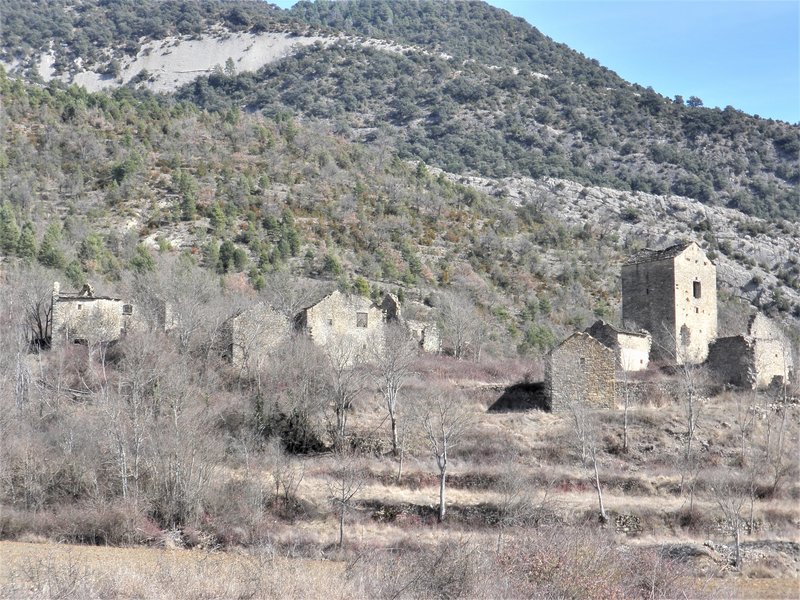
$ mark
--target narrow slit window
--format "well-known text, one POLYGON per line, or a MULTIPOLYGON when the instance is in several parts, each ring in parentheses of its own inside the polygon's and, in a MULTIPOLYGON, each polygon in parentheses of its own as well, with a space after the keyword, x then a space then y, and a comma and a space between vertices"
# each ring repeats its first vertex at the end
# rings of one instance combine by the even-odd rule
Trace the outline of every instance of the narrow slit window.
POLYGON ((693 294, 694 298, 701 298, 701 282, 697 281, 693 281, 693 294))
POLYGON ((356 316, 357 316, 356 325, 359 328, 368 328, 368 313, 364 312, 358 312, 356 316))

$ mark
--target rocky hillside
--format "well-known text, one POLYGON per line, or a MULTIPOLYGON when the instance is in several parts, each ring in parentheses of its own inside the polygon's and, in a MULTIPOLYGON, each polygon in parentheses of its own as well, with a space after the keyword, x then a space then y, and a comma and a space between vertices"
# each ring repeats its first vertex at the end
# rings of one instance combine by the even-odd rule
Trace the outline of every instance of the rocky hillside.
POLYGON ((316 121, 356 141, 389 144, 402 156, 453 172, 488 177, 556 177, 623 190, 689 196, 709 205, 722 205, 760 216, 798 219, 800 131, 793 125, 751 117, 729 106, 724 110, 687 106, 681 98, 670 99, 625 81, 595 62, 546 37, 522 20, 480 2, 402 2, 388 0, 300 3, 287 12, 262 3, 175 2, 107 5, 92 2, 47 4, 47 9, 22 2, 6 2, 5 63, 46 79, 58 77, 94 88, 125 84, 166 91, 197 77, 179 96, 211 110, 226 110, 233 106, 272 115, 287 111, 316 121), (33 37, 20 35, 24 27, 38 31, 33 37))
POLYGON ((696 238, 719 261, 723 308, 733 328, 748 310, 735 300, 740 296, 791 323, 799 313, 796 223, 774 223, 692 200, 584 186, 566 180, 517 178, 497 180, 451 174, 399 159, 388 147, 359 145, 284 115, 272 118, 230 110, 218 113, 123 88, 110 95, 50 84, 46 89, 2 76, 0 88, 4 105, 3 176, 0 240, 4 254, 62 269, 73 286, 108 278, 113 286, 129 272, 153 269, 153 256, 183 253, 218 273, 241 273, 258 290, 272 272, 289 269, 297 275, 336 281, 341 287, 368 293, 399 289, 432 302, 440 293, 456 293, 473 302, 488 327, 492 350, 500 354, 540 354, 575 328, 586 327, 595 317, 617 319, 619 306, 619 265, 645 244, 658 246, 696 238))

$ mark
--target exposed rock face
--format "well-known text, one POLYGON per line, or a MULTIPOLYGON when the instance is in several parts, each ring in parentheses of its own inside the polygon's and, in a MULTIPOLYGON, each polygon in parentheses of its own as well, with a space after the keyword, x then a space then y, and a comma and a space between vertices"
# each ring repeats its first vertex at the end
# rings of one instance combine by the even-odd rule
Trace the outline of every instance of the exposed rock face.
POLYGON ((649 331, 653 338, 654 355, 679 364, 699 364, 707 358, 709 344, 717 337, 717 313, 716 268, 697 244, 693 242, 674 246, 661 251, 643 251, 622 268, 622 304, 623 322, 637 325, 649 331))
POLYGON ((586 333, 575 333, 550 352, 545 359, 545 388, 549 399, 551 412, 559 412, 569 410, 570 406, 579 403, 596 408, 613 408, 615 404, 615 359, 614 352, 586 333))
POLYGON ((704 238, 712 238, 724 248, 714 259, 717 269, 718 289, 727 291, 752 303, 755 307, 763 309, 775 300, 775 288, 791 303, 800 304, 800 291, 782 284, 777 275, 782 268, 791 269, 800 249, 800 229, 796 224, 785 222, 780 224, 749 216, 735 209, 706 205, 690 198, 673 195, 658 195, 585 185, 568 180, 546 177, 538 179, 516 177, 496 180, 485 178, 443 174, 448 177, 493 195, 502 196, 520 205, 534 203, 543 211, 556 211, 565 224, 592 228, 600 236, 616 236, 625 248, 663 247, 681 239, 691 239, 706 245, 704 238))
POLYGON ((59 79, 68 83, 73 83, 94 92, 123 85, 144 73, 142 85, 155 92, 168 92, 173 91, 201 76, 211 74, 215 68, 223 69, 230 58, 234 72, 255 71, 266 65, 290 55, 298 48, 319 42, 330 43, 335 37, 324 38, 317 36, 293 36, 287 32, 237 33, 221 30, 193 39, 171 37, 145 43, 135 57, 121 59, 119 74, 115 77, 76 65, 73 73, 59 73, 54 68, 55 59, 52 53, 43 53, 39 60, 38 71, 43 80, 59 79))

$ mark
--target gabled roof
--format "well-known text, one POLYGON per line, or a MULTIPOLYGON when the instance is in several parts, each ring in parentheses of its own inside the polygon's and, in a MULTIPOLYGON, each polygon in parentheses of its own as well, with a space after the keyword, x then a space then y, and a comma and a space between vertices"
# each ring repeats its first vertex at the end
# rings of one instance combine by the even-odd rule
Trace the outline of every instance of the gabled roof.
POLYGON ((564 340, 549 352, 551 354, 568 344, 572 343, 575 341, 584 341, 590 343, 596 344, 597 346, 610 353, 612 352, 610 349, 595 338, 587 333, 581 332, 575 332, 564 340))
POLYGON ((597 321, 591 326, 584 331, 590 335, 591 335, 590 330, 596 327, 600 327, 604 328, 609 329, 614 332, 620 334, 636 336, 641 337, 649 337, 650 334, 645 331, 636 331, 626 330, 608 323, 601 319, 597 321))
POLYGON ((691 241, 679 243, 661 250, 657 250, 649 248, 642 250, 634 255, 625 263, 626 265, 639 264, 671 259, 676 257, 693 244, 696 244, 696 242, 691 241))

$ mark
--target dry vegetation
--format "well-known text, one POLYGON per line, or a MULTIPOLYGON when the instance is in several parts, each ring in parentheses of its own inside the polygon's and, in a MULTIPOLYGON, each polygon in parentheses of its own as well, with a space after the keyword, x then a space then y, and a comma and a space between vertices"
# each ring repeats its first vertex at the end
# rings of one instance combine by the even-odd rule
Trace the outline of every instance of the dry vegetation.
MULTIPOLYGON (((0 391, 3 438, 0 447, 0 524, 3 595, 13 597, 349 597, 666 597, 790 597, 798 591, 798 409, 788 389, 762 393, 725 392, 697 400, 692 446, 687 445, 686 402, 662 395, 628 411, 628 450, 622 445, 623 411, 586 412, 578 434, 572 414, 487 411, 508 386, 539 370, 526 361, 460 360, 446 356, 417 356, 407 371, 394 404, 398 446, 395 454, 383 380, 376 364, 359 364, 358 386, 331 369, 322 352, 299 337, 257 368, 233 369, 220 360, 213 336, 230 310, 256 300, 233 285, 211 284, 202 271, 182 265, 182 289, 171 288, 180 326, 169 334, 130 335, 113 346, 73 346, 34 353, 27 352, 25 313, 17 309, 47 288, 51 274, 30 270, 4 283, 0 391), (586 444, 593 444, 607 521, 599 520, 595 471, 586 444), (440 514, 441 475, 446 474, 446 514, 440 514), (450 435, 446 462, 441 453, 442 435, 450 435), (352 401, 338 403, 351 383, 352 401), (347 412, 346 428, 336 416, 347 412)), ((149 278, 125 283, 141 305, 166 283, 149 278)))

